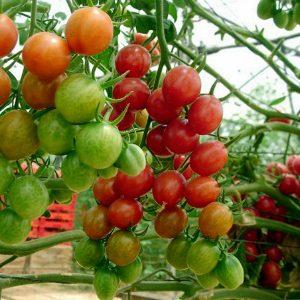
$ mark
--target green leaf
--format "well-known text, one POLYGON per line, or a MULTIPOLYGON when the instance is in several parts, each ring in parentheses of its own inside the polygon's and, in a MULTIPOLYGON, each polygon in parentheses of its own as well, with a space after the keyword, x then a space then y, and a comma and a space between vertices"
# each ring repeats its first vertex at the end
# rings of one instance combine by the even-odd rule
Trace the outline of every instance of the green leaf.
POLYGON ((174 22, 178 21, 177 20, 177 11, 176 7, 173 3, 169 3, 169 5, 168 12, 170 16, 172 16, 174 22))
POLYGON ((268 105, 273 106, 277 105, 283 102, 284 100, 285 102, 286 96, 281 96, 283 97, 280 97, 276 99, 275 98, 272 102, 271 100, 271 103, 268 105))
POLYGON ((14 75, 9 71, 4 70, 7 72, 7 73, 11 81, 11 83, 12 89, 16 90, 18 87, 18 81, 14 75))
POLYGON ((64 20, 68 17, 67 16, 64 12, 57 12, 54 16, 59 19, 63 21, 64 20))
POLYGON ((173 3, 177 6, 181 8, 185 8, 185 1, 183 0, 173 0, 173 3))
POLYGON ((155 1, 151 0, 131 0, 130 3, 131 6, 139 10, 149 11, 150 10, 155 8, 155 1))

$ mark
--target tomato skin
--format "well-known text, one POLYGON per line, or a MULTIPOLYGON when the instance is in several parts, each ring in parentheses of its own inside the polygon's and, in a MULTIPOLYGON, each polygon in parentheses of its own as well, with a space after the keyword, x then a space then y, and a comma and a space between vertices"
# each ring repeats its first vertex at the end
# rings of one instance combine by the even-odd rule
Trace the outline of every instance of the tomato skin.
POLYGON ((279 162, 272 162, 267 165, 267 170, 266 170, 270 175, 277 176, 284 174, 286 174, 290 173, 290 170, 283 164, 279 162))
POLYGON ((163 89, 159 88, 155 90, 154 90, 148 99, 147 104, 147 110, 151 118, 155 121, 161 124, 166 124, 177 118, 180 114, 182 109, 180 108, 172 108, 165 100, 163 96, 162 90, 163 89))
POLYGON ((233 218, 232 214, 230 210, 226 205, 216 202, 212 202, 202 209, 201 213, 199 217, 199 229, 203 235, 213 239, 219 236, 222 236, 227 234, 231 228, 233 224, 233 218))
POLYGON ((15 177, 12 169, 8 161, 0 154, 0 195, 2 195, 6 192, 13 181, 14 181, 15 177))
POLYGON ((227 149, 225 148, 224 144, 218 141, 209 141, 198 145, 192 153, 190 160, 190 165, 193 171, 202 176, 209 176, 214 174, 220 171, 225 165, 227 163, 228 155, 227 149))
POLYGON ((246 257, 247 262, 254 262, 259 254, 258 250, 255 244, 251 243, 245 243, 245 247, 246 257))
POLYGON ((124 230, 128 228, 136 225, 141 221, 143 214, 143 208, 140 202, 136 201, 136 200, 124 198, 121 198, 116 200, 109 206, 108 213, 108 219, 111 224, 116 227, 124 230))
POLYGON ((28 39, 24 45, 22 52, 22 57, 25 68, 37 76, 41 79, 45 80, 50 81, 54 79, 65 72, 70 63, 71 59, 70 51, 67 44, 65 40, 58 36, 53 33, 45 32, 40 32, 35 34, 28 39))
POLYGON ((281 279, 282 275, 280 267, 277 263, 272 261, 267 261, 269 262, 265 262, 262 268, 261 273, 261 277, 262 285, 266 287, 269 287, 274 288, 277 286, 281 279))
POLYGON ((219 282, 215 275, 213 271, 210 272, 202 275, 196 275, 197 279, 198 282, 201 287, 205 289, 213 289, 219 285, 219 282))
POLYGON ((147 123, 147 120, 149 115, 146 109, 138 111, 137 111, 135 115, 135 121, 138 126, 142 128, 146 128, 145 127, 147 123))
POLYGON ((283 232, 279 231, 268 231, 267 237, 268 241, 269 241, 273 243, 282 244, 283 240, 284 240, 285 234, 283 232))
POLYGON ((169 103, 171 107, 181 107, 190 104, 196 100, 200 93, 201 87, 201 81, 199 75, 196 70, 191 67, 183 65, 181 65, 174 68, 167 73, 163 83, 162 89, 165 100, 169 103))
POLYGON ((254 242, 258 240, 259 240, 259 238, 258 231, 256 230, 247 230, 244 234, 244 236, 243 236, 246 241, 250 241, 254 242))
POLYGON ((118 111, 122 112, 129 103, 129 110, 134 111, 141 110, 146 108, 147 101, 150 95, 150 90, 145 82, 138 78, 124 78, 123 80, 117 83, 114 87, 113 92, 113 96, 116 100, 124 97, 130 93, 131 93, 126 99, 119 103, 114 104, 114 106, 118 111))
POLYGON ((281 259, 282 261, 283 255, 280 249, 276 246, 272 246, 268 248, 265 251, 266 254, 268 259, 275 262, 279 262, 281 259))
MULTIPOLYGON (((187 158, 183 155, 175 155, 173 159, 173 166, 175 170, 179 169, 182 165, 186 159, 187 158)), ((194 173, 189 164, 186 169, 182 172, 182 175, 186 178, 184 179, 189 180, 192 176, 194 173)))
POLYGON ((223 109, 220 101, 215 97, 211 95, 206 95, 202 96, 199 96, 195 102, 191 106, 188 113, 188 118, 189 124, 191 129, 198 134, 205 135, 213 132, 220 124, 222 120, 223 116, 223 109))
POLYGON ((169 208, 167 207, 157 214, 154 223, 155 230, 158 235, 163 238, 174 238, 181 234, 187 225, 188 219, 186 212, 181 208, 177 206, 174 206, 169 208))
POLYGON ((99 177, 95 183, 93 187, 93 194, 99 204, 106 206, 110 206, 114 201, 118 199, 119 195, 114 188, 115 178, 104 179, 104 178, 99 177))
POLYGON ((193 151, 198 144, 199 140, 199 136, 192 131, 191 130, 188 125, 188 121, 185 119, 183 120, 179 119, 175 119, 168 124, 164 132, 163 136, 164 142, 167 148, 172 152, 178 154, 185 154, 193 151))
POLYGON ((218 184, 213 178, 209 177, 197 177, 188 182, 185 189, 185 197, 187 200, 187 202, 190 206, 198 208, 202 208, 209 204, 210 203, 216 201, 216 200, 220 194, 220 188, 218 184))
POLYGON ((273 199, 266 195, 261 195, 255 204, 255 208, 259 211, 265 213, 272 213, 275 211, 276 207, 275 201, 273 199))
MULTIPOLYGON (((148 35, 140 33, 135 33, 134 35, 134 39, 132 43, 135 44, 141 45, 148 39, 148 35)), ((143 46, 146 48, 149 51, 154 47, 156 43, 155 40, 152 40, 151 42, 143 46)), ((160 54, 159 46, 156 46, 152 52, 152 55, 156 56, 160 54)))
POLYGON ((281 123, 289 124, 293 121, 287 118, 275 117, 273 118, 269 118, 267 122, 272 123, 274 122, 281 123))
MULTIPOLYGON (((0 69, 0 106, 4 104, 9 98, 11 90, 11 81, 7 73, 1 68, 0 69)), ((0 43, 1 45, 1 41, 0 43)))
POLYGON ((300 175, 300 155, 293 155, 288 157, 286 164, 290 171, 295 175, 300 175))
POLYGON ((290 195, 295 193, 298 191, 299 187, 299 183, 296 177, 296 176, 289 174, 285 175, 284 175, 279 185, 279 190, 284 194, 290 195))
POLYGON ((0 51, 0 58, 1 58, 11 53, 12 49, 13 50, 17 43, 18 39, 18 30, 16 26, 12 20, 6 15, 4 14, 0 14, 0 46, 1 44, 0 51))
MULTIPOLYGON (((123 119, 117 124, 117 128, 121 131, 124 131, 130 129, 133 125, 135 121, 135 112, 131 111, 127 111, 123 119)), ((122 113, 114 109, 111 114, 109 118, 110 121, 113 121, 122 113)), ((105 112, 104 110, 104 112, 103 115, 105 112)))
POLYGON ((84 55, 92 55, 97 54, 103 51, 108 48, 112 40, 113 36, 113 26, 112 21, 108 14, 101 10, 95 7, 86 7, 75 10, 69 18, 65 28, 65 33, 68 45, 71 51, 84 55))
POLYGON ((144 195, 145 194, 152 189, 154 182, 154 174, 152 169, 150 166, 146 166, 144 170, 136 176, 130 176, 120 171, 119 171, 115 180, 114 189, 119 193, 125 197, 133 198, 137 198, 144 195))
POLYGON ((116 267, 116 271, 118 276, 121 280, 123 282, 129 284, 131 284, 138 280, 142 273, 143 267, 141 259, 138 256, 135 261, 123 267, 119 266, 116 267))
POLYGON ((186 181, 182 174, 177 171, 173 170, 168 170, 158 175, 155 179, 152 192, 153 192, 153 196, 156 202, 161 205, 165 205, 168 207, 174 206, 183 198, 186 181))

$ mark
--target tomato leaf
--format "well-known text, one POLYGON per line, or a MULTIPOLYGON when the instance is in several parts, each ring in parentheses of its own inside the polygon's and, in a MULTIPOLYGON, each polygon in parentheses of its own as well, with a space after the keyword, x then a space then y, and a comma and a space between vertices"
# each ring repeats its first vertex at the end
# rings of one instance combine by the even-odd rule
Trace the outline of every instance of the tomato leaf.
POLYGON ((285 102, 286 96, 281 96, 283 97, 280 97, 276 99, 275 98, 272 102, 271 100, 271 103, 268 105, 273 106, 277 105, 283 102, 284 100, 285 102))
POLYGON ((131 2, 130 0, 130 5, 135 8, 139 10, 143 10, 148 11, 155 8, 155 1, 151 0, 132 0, 131 2))
POLYGON ((176 7, 173 3, 169 3, 168 12, 170 16, 172 16, 174 22, 178 21, 177 20, 177 11, 176 7))
POLYGON ((181 8, 185 8, 185 4, 186 5, 184 0, 173 0, 173 3, 177 6, 181 8))

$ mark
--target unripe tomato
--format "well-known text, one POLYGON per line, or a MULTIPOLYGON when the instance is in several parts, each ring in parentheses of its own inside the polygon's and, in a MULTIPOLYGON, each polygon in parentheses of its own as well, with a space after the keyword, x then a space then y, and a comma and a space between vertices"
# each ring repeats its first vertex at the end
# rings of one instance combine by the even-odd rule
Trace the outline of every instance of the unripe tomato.
POLYGON ((293 9, 293 17, 294 21, 298 24, 300 24, 300 3, 296 3, 293 9))
MULTIPOLYGON (((0 106, 4 104, 9 98, 11 90, 11 81, 9 77, 5 71, 1 68, 0 69, 0 106)), ((0 21, 1 23, 1 18, 0 21)), ((1 45, 1 41, 0 43, 1 45)))
POLYGON ((188 221, 188 218, 186 212, 181 208, 177 206, 175 206, 170 208, 166 207, 165 209, 158 213, 158 214, 155 219, 154 224, 155 230, 157 234, 161 237, 166 238, 174 238, 182 233, 186 226, 188 221))
POLYGON ((259 254, 259 252, 255 244, 253 243, 245 243, 245 247, 246 257, 247 262, 254 262, 259 254))
POLYGON ((197 177, 188 182, 185 189, 185 197, 187 200, 187 202, 190 206, 198 208, 202 208, 209 204, 210 203, 216 201, 220 193, 220 188, 217 182, 213 178, 209 177, 197 177))
POLYGON ((219 285, 219 281, 216 277, 213 271, 210 272, 202 275, 196 275, 197 280, 200 286, 205 289, 213 289, 219 285))
POLYGON ((266 213, 272 213, 275 211, 276 207, 275 201, 273 199, 266 195, 261 195, 255 204, 255 208, 261 212, 266 213))
POLYGON ((119 278, 123 282, 129 284, 131 284, 138 280, 142 273, 143 267, 143 265, 141 260, 138 256, 133 262, 125 266, 117 266, 116 269, 117 274, 119 278))
POLYGON ((71 51, 84 55, 92 55, 97 54, 108 48, 112 40, 113 36, 113 26, 112 21, 108 14, 96 7, 86 7, 75 10, 69 18, 65 28, 65 33, 68 44, 71 51))
POLYGON ((182 174, 177 171, 173 170, 168 170, 158 175, 154 182, 153 191, 153 196, 156 202, 161 205, 165 205, 169 207, 175 206, 184 196, 184 192, 185 186, 186 181, 182 174))
POLYGON ((299 183, 296 177, 296 176, 289 174, 286 175, 285 174, 279 185, 279 190, 284 194, 290 195, 296 193, 299 187, 299 183))
MULTIPOLYGON (((285 27, 286 30, 291 31, 297 26, 297 23, 294 18, 294 14, 293 10, 292 10, 288 12, 288 22, 286 26, 285 27)), ((291 120, 288 119, 290 124, 291 120)))
POLYGON ((270 246, 272 247, 268 247, 265 251, 266 254, 268 259, 275 262, 279 262, 283 257, 283 255, 280 249, 276 246, 270 246))
POLYGON ((276 9, 275 1, 273 0, 260 0, 257 9, 257 13, 258 17, 264 20, 271 18, 275 9, 276 9))
POLYGON ((93 187, 93 192, 94 196, 99 203, 105 206, 110 206, 114 201, 118 199, 119 195, 114 188, 115 178, 103 179, 105 178, 98 178, 93 187))
POLYGON ((273 16, 273 20, 275 25, 279 28, 285 28, 287 25, 289 20, 288 13, 282 10, 281 11, 277 11, 273 16))
POLYGON ((268 164, 267 167, 266 171, 271 175, 276 176, 280 176, 278 175, 290 173, 290 170, 283 164, 279 162, 272 162, 268 164))
POLYGON ((16 45, 18 40, 18 30, 16 26, 12 20, 6 15, 4 14, 0 14, 0 46, 1 44, 0 51, 0 58, 10 54, 16 45))
POLYGON ((60 75, 64 73, 69 65, 71 58, 70 51, 67 44, 65 40, 58 36, 53 33, 47 32, 40 32, 35 34, 28 39, 24 45, 22 52, 22 57, 24 65, 29 71, 40 78, 44 80, 51 81, 60 75))
MULTIPOLYGON (((183 155, 175 155, 173 159, 173 166, 175 170, 179 169, 182 165, 186 159, 187 158, 183 155)), ((184 179, 189 180, 192 176, 194 173, 189 164, 186 169, 182 172, 182 175, 186 178, 184 179)))
POLYGON ((142 128, 146 128, 145 127, 147 123, 147 120, 149 115, 146 109, 138 111, 137 111, 135 115, 135 121, 138 126, 142 128))
POLYGON ((198 145, 193 151, 190 160, 190 164, 193 171, 202 176, 209 176, 214 174, 220 171, 225 165, 227 163, 228 155, 227 149, 225 148, 224 144, 218 141, 209 141, 198 145))
POLYGON ((276 262, 270 261, 264 263, 261 272, 261 281, 263 286, 265 287, 274 288, 277 286, 281 279, 282 275, 280 267, 276 262))

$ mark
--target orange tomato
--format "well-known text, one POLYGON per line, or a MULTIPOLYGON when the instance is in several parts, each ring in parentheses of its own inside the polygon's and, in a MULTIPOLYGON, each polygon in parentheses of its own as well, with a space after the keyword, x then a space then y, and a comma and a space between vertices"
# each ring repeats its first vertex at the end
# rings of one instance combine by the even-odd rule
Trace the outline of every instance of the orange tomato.
POLYGON ((142 110, 137 112, 135 117, 135 121, 137 125, 143 128, 145 128, 147 121, 149 115, 146 109, 142 110))
POLYGON ((11 82, 9 77, 5 71, 1 68, 0 69, 0 105, 2 105, 8 100, 11 90, 11 82))
POLYGON ((17 42, 18 38, 18 31, 16 26, 14 23, 9 17, 4 14, 0 14, 0 58, 9 54, 14 48, 17 42))

